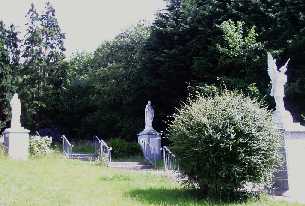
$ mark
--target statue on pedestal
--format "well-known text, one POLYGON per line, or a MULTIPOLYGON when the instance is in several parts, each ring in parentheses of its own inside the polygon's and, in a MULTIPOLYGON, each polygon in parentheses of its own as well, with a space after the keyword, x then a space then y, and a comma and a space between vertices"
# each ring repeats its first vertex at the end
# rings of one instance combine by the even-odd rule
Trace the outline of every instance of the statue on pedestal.
POLYGON ((6 136, 7 140, 8 153, 10 158, 18 160, 24 160, 28 159, 29 153, 29 130, 23 128, 21 125, 20 119, 21 115, 21 103, 17 93, 16 92, 10 102, 11 112, 11 127, 6 129, 3 134, 6 136))
POLYGON ((140 145, 142 149, 143 153, 145 159, 152 163, 157 161, 157 160, 161 159, 161 135, 157 131, 153 129, 153 125, 152 125, 154 117, 154 110, 151 104, 151 100, 150 102, 149 100, 145 108, 145 126, 144 130, 137 135, 138 137, 138 142, 140 145))
POLYGON ((11 128, 21 128, 20 115, 21 117, 21 103, 17 93, 16 92, 13 96, 13 97, 10 102, 12 118, 11 119, 11 128))

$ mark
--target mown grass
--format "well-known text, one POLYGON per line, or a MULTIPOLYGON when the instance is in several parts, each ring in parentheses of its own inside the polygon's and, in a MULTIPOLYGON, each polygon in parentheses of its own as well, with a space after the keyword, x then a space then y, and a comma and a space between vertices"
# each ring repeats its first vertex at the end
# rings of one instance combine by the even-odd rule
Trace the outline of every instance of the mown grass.
MULTIPOLYGON (((280 206, 288 205, 288 203, 275 201, 266 198, 258 201, 250 201, 246 203, 235 203, 227 204, 213 203, 206 200, 198 200, 179 185, 163 176, 157 174, 153 172, 146 172, 117 170, 105 167, 99 166, 89 162, 83 162, 75 160, 66 160, 57 154, 46 158, 24 161, 15 161, 4 158, 0 158, 0 206, 103 206, 151 206, 155 205, 172 206, 195 206, 218 205, 236 205, 252 206, 257 205, 280 206)), ((289 204, 293 206, 298 204, 289 204)))

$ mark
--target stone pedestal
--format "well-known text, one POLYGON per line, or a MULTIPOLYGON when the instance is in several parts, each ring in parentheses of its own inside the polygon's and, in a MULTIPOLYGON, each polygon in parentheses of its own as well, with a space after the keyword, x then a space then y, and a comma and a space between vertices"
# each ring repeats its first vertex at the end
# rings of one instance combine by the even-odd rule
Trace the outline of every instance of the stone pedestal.
POLYGON ((299 132, 304 131, 305 133, 305 127, 301 125, 297 122, 293 122, 293 120, 292 116, 290 112, 285 110, 285 111, 278 112, 280 111, 275 111, 272 113, 273 119, 273 121, 275 125, 278 129, 281 129, 285 131, 294 131, 299 132))
POLYGON ((305 127, 297 123, 292 121, 291 115, 289 111, 279 112, 275 111, 273 114, 273 120, 275 125, 283 134, 284 138, 282 142, 282 146, 280 149, 283 159, 282 165, 280 166, 279 170, 275 175, 274 185, 274 189, 273 193, 277 195, 282 195, 298 199, 305 196, 304 188, 305 182, 305 165, 303 160, 305 156, 305 127))
POLYGON ((285 139, 287 151, 287 162, 288 178, 289 190, 286 194, 286 195, 297 199, 304 198, 305 194, 304 188, 305 182, 305 166, 304 162, 305 152, 305 131, 300 131, 294 130, 296 131, 285 131, 285 139))
POLYGON ((288 179, 287 160, 287 148, 285 140, 285 132, 283 129, 279 129, 279 130, 282 134, 281 145, 279 149, 279 152, 281 156, 282 160, 281 164, 277 169, 277 170, 274 174, 273 184, 272 187, 272 192, 270 192, 274 195, 284 195, 289 189, 288 179))
POLYGON ((5 143, 3 143, 7 146, 8 150, 8 154, 10 158, 17 160, 24 160, 28 159, 29 153, 29 133, 30 131, 23 128, 24 127, 21 127, 17 128, 9 128, 5 130, 3 134, 4 134, 5 138, 5 143))
POLYGON ((160 133, 159 133, 152 128, 150 129, 145 129, 141 132, 138 135, 138 142, 140 145, 144 154, 145 158, 147 158, 153 161, 156 161, 161 159, 161 137, 160 133))

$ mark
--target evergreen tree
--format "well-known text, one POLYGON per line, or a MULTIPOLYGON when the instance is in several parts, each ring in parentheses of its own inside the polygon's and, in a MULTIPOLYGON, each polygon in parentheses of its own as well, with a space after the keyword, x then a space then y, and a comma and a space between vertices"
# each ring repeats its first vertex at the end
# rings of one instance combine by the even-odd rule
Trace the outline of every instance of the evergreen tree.
POLYGON ((27 27, 28 25, 24 40, 22 56, 24 60, 22 72, 23 76, 23 80, 21 90, 21 96, 26 102, 25 106, 27 111, 28 116, 22 117, 27 120, 26 122, 30 128, 35 128, 39 127, 49 120, 46 110, 52 108, 52 103, 54 103, 59 94, 66 77, 66 63, 63 62, 65 56, 63 52, 65 51, 64 44, 65 35, 62 33, 55 15, 55 11, 51 4, 47 2, 44 13, 40 15, 36 10, 33 3, 27 14, 28 22, 27 27))
POLYGON ((1 20, 0 23, 0 131, 7 125, 9 117, 9 101, 12 95, 16 90, 16 84, 18 77, 17 77, 19 65, 19 44, 20 40, 19 40, 13 24, 8 29, 1 20))
POLYGON ((69 76, 69 81, 66 92, 63 96, 65 102, 62 106, 57 114, 58 118, 58 123, 64 127, 65 133, 74 137, 82 138, 86 137, 90 138, 94 135, 100 135, 106 138, 117 137, 134 140, 134 135, 142 129, 143 119, 143 109, 148 100, 144 96, 144 85, 142 69, 139 65, 142 48, 150 34, 150 28, 143 23, 139 23, 116 36, 113 40, 105 42, 98 47, 92 55, 87 53, 78 53, 70 59, 69 76))
MULTIPOLYGON (((293 58, 293 52, 300 51, 303 44, 302 32, 304 32, 304 19, 305 3, 301 1, 282 0, 284 1, 272 0, 239 1, 235 0, 230 1, 212 0, 170 0, 166 9, 158 15, 152 27, 152 33, 144 48, 142 66, 146 72, 147 85, 146 89, 148 98, 153 100, 162 111, 163 119, 174 111, 170 109, 178 106, 180 101, 188 97, 188 85, 195 86, 209 84, 221 85, 225 83, 227 88, 245 90, 256 85, 260 94, 268 95, 269 78, 266 71, 266 50, 273 51, 281 61, 286 60, 288 56, 293 58), (235 56, 229 55, 233 46, 235 50, 235 56)), ((292 68, 298 68, 298 72, 288 69, 289 82, 295 86, 286 88, 294 93, 304 91, 303 87, 296 86, 302 83, 293 83, 297 79, 301 79, 304 69, 303 58, 298 58, 299 63, 292 60, 288 66, 292 68)))

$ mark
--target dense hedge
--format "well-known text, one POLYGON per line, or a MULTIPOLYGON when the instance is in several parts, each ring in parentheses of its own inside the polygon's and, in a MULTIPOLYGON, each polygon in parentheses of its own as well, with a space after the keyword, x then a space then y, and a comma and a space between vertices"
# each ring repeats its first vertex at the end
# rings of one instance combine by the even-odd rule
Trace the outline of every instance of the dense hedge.
POLYGON ((138 143, 127 142, 126 140, 118 138, 112 138, 114 139, 110 139, 108 143, 111 148, 112 146, 112 157, 115 158, 126 158, 130 157, 139 156, 141 155, 141 149, 138 143))
POLYGON ((200 188, 201 192, 207 194, 218 197, 231 197, 244 189, 245 183, 252 183, 257 184, 270 182, 273 172, 279 161, 278 149, 280 135, 273 126, 271 113, 262 105, 256 101, 237 93, 226 91, 213 97, 208 97, 198 96, 195 100, 191 100, 186 104, 174 115, 174 119, 169 128, 169 138, 172 142, 172 150, 176 155, 179 161, 182 173, 188 177, 188 183, 200 188))

